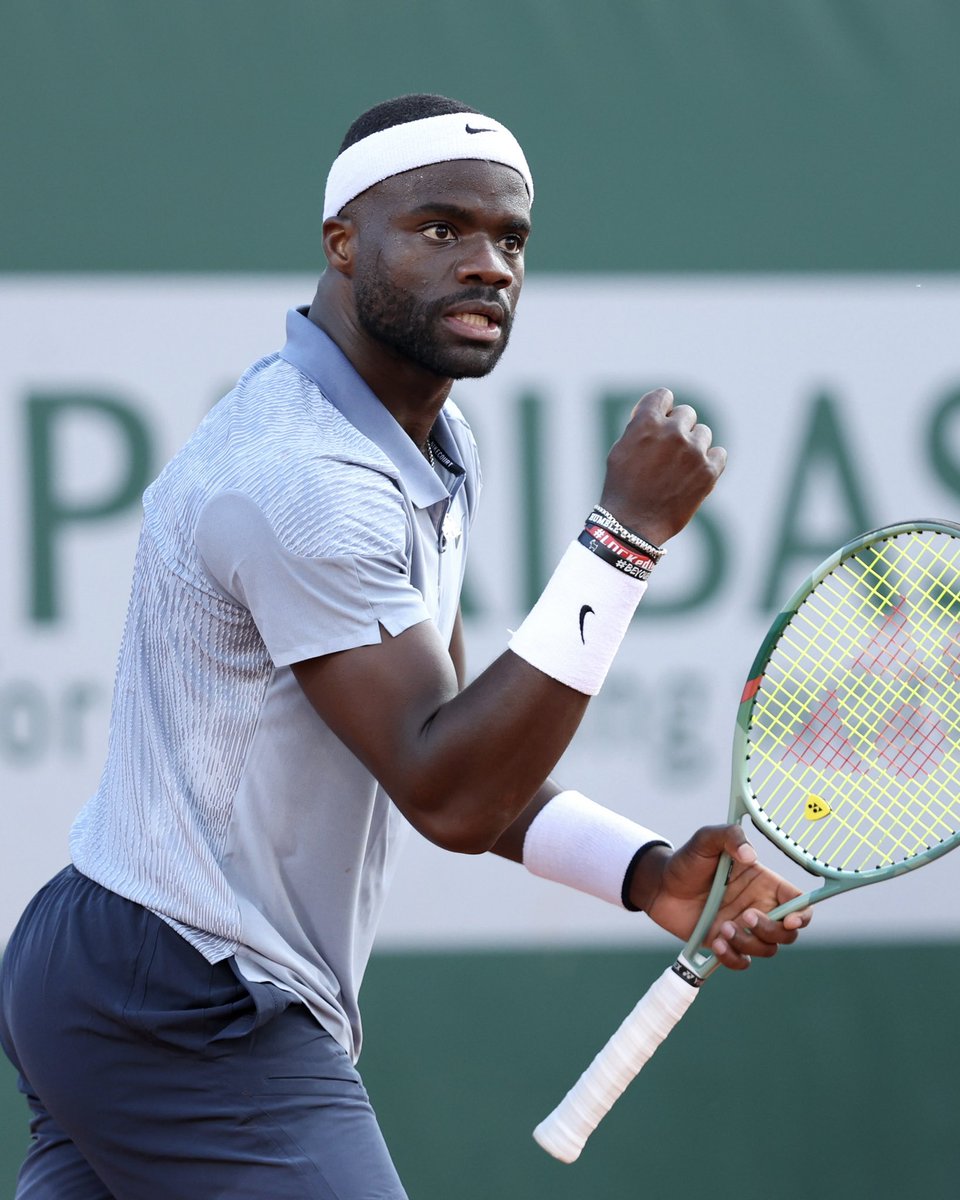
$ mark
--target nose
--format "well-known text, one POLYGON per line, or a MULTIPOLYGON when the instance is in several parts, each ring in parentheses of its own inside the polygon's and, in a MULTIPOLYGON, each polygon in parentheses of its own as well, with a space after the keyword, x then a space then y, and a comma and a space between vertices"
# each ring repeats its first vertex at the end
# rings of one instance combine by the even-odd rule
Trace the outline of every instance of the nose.
POLYGON ((457 281, 466 284, 480 284, 500 290, 510 287, 514 281, 515 273, 508 257, 491 239, 482 234, 464 239, 463 252, 457 266, 457 281))

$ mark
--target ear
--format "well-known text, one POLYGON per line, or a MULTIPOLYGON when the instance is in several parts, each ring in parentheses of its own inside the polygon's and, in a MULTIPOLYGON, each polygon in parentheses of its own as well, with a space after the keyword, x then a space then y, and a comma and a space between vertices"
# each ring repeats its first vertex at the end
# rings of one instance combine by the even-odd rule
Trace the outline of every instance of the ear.
POLYGON ((355 255, 355 245, 358 234, 357 226, 351 218, 343 216, 335 216, 324 221, 322 229, 322 243, 327 262, 332 269, 348 277, 352 277, 355 255))

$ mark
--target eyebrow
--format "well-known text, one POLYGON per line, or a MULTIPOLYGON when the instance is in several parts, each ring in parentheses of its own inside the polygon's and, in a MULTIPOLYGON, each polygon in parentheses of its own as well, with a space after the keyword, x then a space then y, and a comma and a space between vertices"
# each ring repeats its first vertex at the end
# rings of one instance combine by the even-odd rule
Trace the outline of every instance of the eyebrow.
MULTIPOLYGON (((477 216, 476 211, 447 203, 441 202, 427 202, 409 210, 408 215, 412 217, 431 216, 446 217, 451 220, 466 224, 474 222, 477 216)), ((531 229, 531 223, 526 217, 507 217, 505 224, 509 229, 524 233, 529 233, 531 229)))

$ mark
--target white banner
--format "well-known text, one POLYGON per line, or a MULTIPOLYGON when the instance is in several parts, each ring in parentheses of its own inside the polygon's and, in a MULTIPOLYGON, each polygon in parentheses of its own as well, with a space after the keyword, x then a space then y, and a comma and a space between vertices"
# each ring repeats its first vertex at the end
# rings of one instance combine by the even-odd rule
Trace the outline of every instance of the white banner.
MULTIPOLYGON (((728 470, 698 521, 676 540, 656 575, 610 678, 557 772, 558 778, 681 840, 699 823, 722 820, 727 804, 730 735, 743 679, 775 608, 831 548, 866 528, 916 516, 956 517, 960 503, 960 279, 939 277, 605 278, 534 277, 527 285, 509 352, 490 379, 458 385, 455 394, 474 426, 485 464, 486 488, 468 582, 469 650, 474 671, 497 655, 598 494, 607 447, 640 393, 663 384, 700 409, 730 453, 728 470)), ((33 890, 66 861, 66 833, 77 809, 96 784, 105 743, 113 668, 126 600, 142 488, 247 364, 282 343, 285 309, 310 300, 313 279, 230 277, 0 277, 0 486, 5 519, 0 529, 0 781, 2 788, 0 943, 33 890)), ((398 876, 380 942, 392 946, 639 941, 654 935, 645 921, 529 877, 510 863, 450 856, 415 839, 398 876)), ((843 899, 818 916, 815 937, 957 936, 960 863, 957 855, 911 877, 843 899)))

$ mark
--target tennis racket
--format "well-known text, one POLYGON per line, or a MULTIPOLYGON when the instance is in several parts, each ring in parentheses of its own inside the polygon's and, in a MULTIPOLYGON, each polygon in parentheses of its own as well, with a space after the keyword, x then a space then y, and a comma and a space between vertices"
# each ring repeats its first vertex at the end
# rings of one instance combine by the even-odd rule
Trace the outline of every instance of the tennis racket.
MULTIPOLYGON (((927 864, 958 845, 960 830, 960 525, 932 520, 892 525, 861 536, 823 562, 776 617, 752 665, 739 706, 734 737, 729 822, 739 822, 745 816, 780 849, 821 880, 820 886, 770 912, 774 920, 846 891, 885 880, 927 864)), ((572 1163, 597 1125, 690 1006, 718 961, 703 945, 722 901, 732 861, 724 854, 696 929, 676 961, 651 987, 560 1104, 534 1131, 535 1140, 555 1158, 572 1163)))

